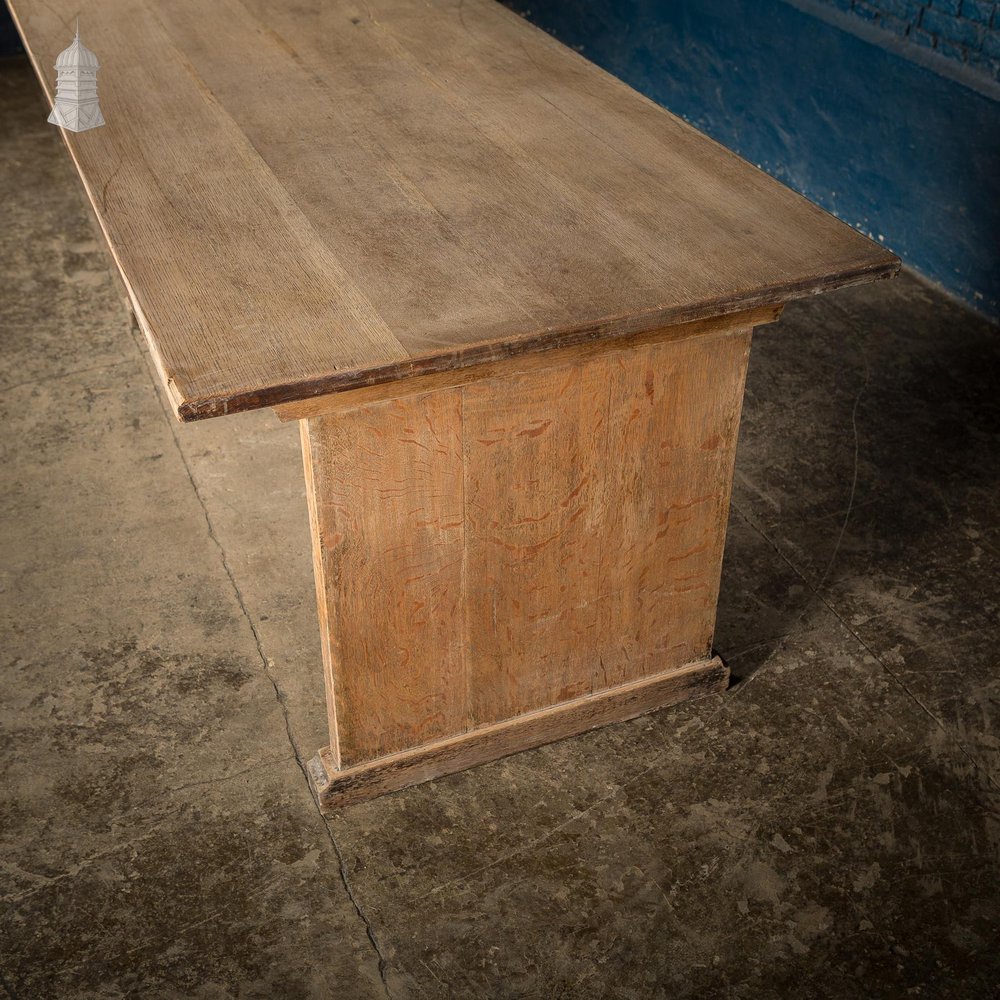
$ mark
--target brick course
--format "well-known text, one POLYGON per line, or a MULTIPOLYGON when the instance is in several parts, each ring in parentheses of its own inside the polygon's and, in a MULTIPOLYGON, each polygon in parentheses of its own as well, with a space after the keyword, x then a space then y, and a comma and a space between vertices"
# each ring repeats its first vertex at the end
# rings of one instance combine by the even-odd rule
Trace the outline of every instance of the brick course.
POLYGON ((963 64, 1000 82, 1000 0, 821 0, 829 6, 846 11, 896 36, 918 45, 935 50, 944 57, 963 64))

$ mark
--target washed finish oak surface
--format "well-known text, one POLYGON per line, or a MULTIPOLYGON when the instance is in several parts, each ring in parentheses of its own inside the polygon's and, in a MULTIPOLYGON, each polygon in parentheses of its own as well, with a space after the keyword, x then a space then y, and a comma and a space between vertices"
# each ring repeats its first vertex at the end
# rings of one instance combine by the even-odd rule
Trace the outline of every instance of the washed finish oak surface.
POLYGON ((582 359, 576 349, 552 352, 550 366, 399 399, 374 402, 301 421, 317 558, 317 577, 329 687, 337 694, 329 716, 337 764, 346 767, 526 715, 710 657, 732 471, 753 317, 743 313, 728 326, 678 340, 646 342, 582 359))
POLYGON ((54 58, 72 36, 73 18, 102 63, 98 86, 107 126, 65 138, 90 196, 178 416, 192 420, 596 338, 610 337, 740 310, 896 272, 897 259, 490 0, 323 2, 148 0, 14 0, 12 6, 36 69, 51 98, 54 58))

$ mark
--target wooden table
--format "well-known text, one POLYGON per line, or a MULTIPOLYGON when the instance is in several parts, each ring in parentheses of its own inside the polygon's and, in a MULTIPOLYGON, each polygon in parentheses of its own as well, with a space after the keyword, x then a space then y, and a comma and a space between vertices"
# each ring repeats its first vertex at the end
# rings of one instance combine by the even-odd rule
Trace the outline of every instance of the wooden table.
POLYGON ((404 786, 725 687, 728 671, 711 650, 743 387, 753 327, 776 320, 785 300, 895 274, 899 260, 490 0, 298 0, 72 0, 13 0, 14 15, 50 100, 55 56, 73 38, 73 18, 101 62, 98 85, 106 127, 65 136, 177 415, 184 422, 268 406, 301 426, 331 737, 311 766, 324 809, 404 786))

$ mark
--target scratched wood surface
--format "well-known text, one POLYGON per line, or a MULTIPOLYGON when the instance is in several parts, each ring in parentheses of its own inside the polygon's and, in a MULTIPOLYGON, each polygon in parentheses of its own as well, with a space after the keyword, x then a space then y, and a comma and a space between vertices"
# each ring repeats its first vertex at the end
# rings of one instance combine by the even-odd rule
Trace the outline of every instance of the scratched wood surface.
POLYGON ((307 421, 304 436, 317 565, 321 625, 328 687, 334 691, 335 705, 331 707, 331 730, 336 730, 345 764, 448 735, 464 728, 467 701, 462 622, 463 475, 460 398, 450 393, 438 393, 361 408, 349 420, 327 417, 307 421))
POLYGON ((64 134, 179 416, 192 419, 306 398, 596 338, 607 338, 733 311, 895 273, 898 260, 490 0, 302 0, 294 5, 276 0, 13 0, 12 9, 48 97, 53 96, 53 61, 71 39, 73 19, 79 14, 83 40, 100 56, 99 91, 107 126, 80 134, 64 134))
POLYGON ((326 655, 333 692, 331 730, 344 768, 642 679, 710 656, 741 399, 752 331, 745 316, 683 340, 668 339, 587 355, 553 353, 551 366, 388 400, 304 419, 321 616, 328 620, 326 655))

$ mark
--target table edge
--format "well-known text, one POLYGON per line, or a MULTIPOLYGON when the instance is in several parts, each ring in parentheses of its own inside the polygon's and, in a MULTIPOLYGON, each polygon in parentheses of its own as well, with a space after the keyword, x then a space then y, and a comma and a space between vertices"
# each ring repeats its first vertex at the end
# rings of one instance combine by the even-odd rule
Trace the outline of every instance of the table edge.
MULTIPOLYGON (((900 259, 886 250, 884 259, 820 276, 810 276, 791 283, 753 289, 736 296, 564 326, 495 341, 474 342, 459 349, 450 348, 416 355, 380 366, 338 370, 318 377, 305 377, 221 395, 190 396, 157 364, 175 414, 181 422, 190 422, 291 403, 353 389, 408 379, 417 376, 491 363, 517 355, 551 350, 603 339, 609 340, 705 319, 715 318, 768 305, 781 305, 789 301, 851 285, 892 278, 900 271, 900 259)), ((158 356, 156 339, 137 309, 136 315, 155 360, 158 356)))

